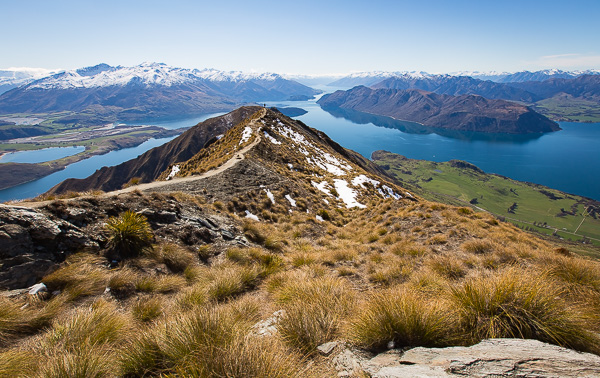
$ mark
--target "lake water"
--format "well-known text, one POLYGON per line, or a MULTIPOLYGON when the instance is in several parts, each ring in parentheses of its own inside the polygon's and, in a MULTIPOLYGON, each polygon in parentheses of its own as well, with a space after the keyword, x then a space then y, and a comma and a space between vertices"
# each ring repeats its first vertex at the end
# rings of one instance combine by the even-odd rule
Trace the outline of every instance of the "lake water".
POLYGON ((68 178, 85 178, 104 166, 113 166, 136 157, 150 149, 161 145, 175 138, 176 137, 167 137, 169 138, 151 139, 135 147, 112 151, 106 154, 94 156, 88 159, 77 162, 68 166, 63 170, 54 173, 43 178, 0 191, 0 202, 34 197, 45 192, 57 184, 68 178))
POLYGON ((405 122, 358 112, 338 110, 325 111, 314 100, 303 102, 270 102, 268 106, 293 106, 305 109, 308 113, 296 118, 308 125, 324 132, 341 145, 358 152, 368 158, 375 150, 385 150, 400 154, 412 159, 430 160, 440 162, 455 159, 464 160, 476 165, 488 173, 495 173, 518 180, 532 182, 571 193, 581 195, 600 200, 600 123, 591 124, 560 122, 561 131, 550 133, 531 135, 492 134, 482 133, 467 133, 430 128, 411 122, 405 122))
MULTIPOLYGON (((307 114, 295 118, 326 133, 334 140, 345 147, 356 151, 369 158, 373 151, 384 149, 414 159, 430 160, 439 162, 454 159, 464 160, 476 165, 488 173, 495 173, 515 179, 544 185, 570 193, 581 195, 600 200, 600 124, 560 123, 563 130, 558 132, 533 135, 523 135, 468 133, 429 128, 410 122, 405 122, 363 113, 338 110, 324 111, 314 100, 298 102, 271 102, 266 105, 284 107, 299 107, 307 110, 307 114)), ((35 181, 0 191, 0 201, 33 197, 46 191, 66 178, 84 178, 103 166, 115 165, 133 158, 153 147, 163 144, 173 138, 146 141, 137 147, 115 151, 88 159, 71 165, 64 170, 35 181)), ((190 126, 220 113, 181 119, 170 119, 148 120, 143 124, 154 124, 173 129, 190 126)), ((330 92, 332 88, 320 88, 330 92)))
POLYGON ((74 146, 72 147, 54 147, 37 150, 21 151, 10 153, 5 155, 0 158, 0 163, 6 163, 10 162, 19 163, 40 163, 63 158, 85 151, 85 146, 74 146))
POLYGON ((166 117, 146 119, 133 122, 124 122, 124 124, 129 125, 148 125, 159 126, 168 129, 176 129, 180 128, 193 126, 210 118, 216 117, 227 113, 225 112, 219 112, 217 113, 213 113, 196 115, 183 118, 179 117, 166 117))

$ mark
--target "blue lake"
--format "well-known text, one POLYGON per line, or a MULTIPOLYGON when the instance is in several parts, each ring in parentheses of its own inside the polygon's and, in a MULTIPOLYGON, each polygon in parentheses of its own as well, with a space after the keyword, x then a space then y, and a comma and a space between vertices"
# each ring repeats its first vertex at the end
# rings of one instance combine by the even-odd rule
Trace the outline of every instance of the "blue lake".
POLYGON ((136 157, 150 149, 161 145, 175 138, 176 137, 167 137, 169 138, 151 139, 135 147, 112 151, 106 154, 94 156, 88 159, 77 162, 68 166, 63 170, 54 173, 43 178, 0 191, 0 202, 34 197, 45 192, 57 184, 68 178, 85 178, 104 166, 109 166, 116 165, 136 157))
POLYGON ((10 162, 19 163, 40 163, 63 158, 66 157, 71 156, 84 151, 86 147, 80 146, 74 146, 72 147, 55 147, 36 150, 14 152, 5 155, 0 158, 0 163, 6 163, 10 162))
MULTIPOLYGON (((269 102, 268 106, 299 107, 307 110, 307 114, 295 117, 306 124, 327 133, 331 138, 343 146, 356 151, 369 158, 373 151, 384 149, 414 159, 430 160, 439 162, 454 159, 467 161, 490 173, 495 173, 522 181, 527 181, 600 200, 600 124, 559 123, 563 130, 551 133, 531 135, 468 133, 428 128, 412 122, 405 122, 363 113, 338 110, 324 111, 315 100, 298 102, 269 102)), ((156 140, 150 140, 136 147, 111 152, 70 165, 64 170, 35 181, 0 191, 0 201, 34 197, 46 191, 66 178, 85 178, 101 167, 115 165, 136 157, 151 148, 161 145, 174 138, 165 138, 156 140)), ((136 123, 159 125, 171 129, 190 126, 220 113, 189 118, 148 120, 136 123)))
POLYGON ((304 102, 270 102, 269 106, 293 106, 305 109, 308 113, 296 118, 308 125, 324 132, 341 145, 370 158, 373 151, 385 150, 400 154, 412 159, 419 159, 440 162, 455 159, 464 160, 476 165, 488 173, 495 173, 522 181, 526 181, 547 186, 567 192, 600 200, 600 123, 593 124, 560 122, 561 131, 534 135, 523 135, 472 133, 459 132, 429 128, 410 122, 405 122, 358 112, 337 110, 325 111, 313 100, 304 102))
POLYGON ((141 120, 133 122, 125 122, 125 124, 130 125, 148 125, 159 126, 168 129, 176 129, 186 127, 194 126, 199 123, 211 118, 225 114, 227 112, 220 112, 216 113, 201 114, 182 118, 183 117, 169 117, 153 118, 141 120))

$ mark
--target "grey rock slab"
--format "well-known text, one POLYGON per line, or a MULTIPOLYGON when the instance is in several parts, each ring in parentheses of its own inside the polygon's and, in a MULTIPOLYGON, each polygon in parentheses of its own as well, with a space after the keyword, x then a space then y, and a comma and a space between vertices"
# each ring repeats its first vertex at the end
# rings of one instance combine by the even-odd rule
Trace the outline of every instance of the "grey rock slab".
POLYGON ((514 339, 488 339, 470 347, 427 348, 419 347, 405 351, 393 350, 382 353, 368 359, 356 352, 346 349, 334 358, 334 366, 343 377, 362 371, 373 377, 385 378, 400 377, 510 377, 600 377, 600 356, 588 353, 583 353, 534 340, 514 339))
POLYGON ((334 342, 329 342, 322 344, 317 347, 318 352, 323 355, 326 356, 330 355, 338 344, 337 342, 333 341, 334 342))

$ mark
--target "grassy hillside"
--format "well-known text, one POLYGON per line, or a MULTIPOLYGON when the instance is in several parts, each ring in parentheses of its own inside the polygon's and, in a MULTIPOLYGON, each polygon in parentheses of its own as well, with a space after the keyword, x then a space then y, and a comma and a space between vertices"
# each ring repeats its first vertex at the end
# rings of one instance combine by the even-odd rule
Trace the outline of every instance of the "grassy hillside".
POLYGON ((587 100, 566 95, 563 94, 536 102, 533 106, 535 110, 543 114, 556 121, 583 122, 600 122, 600 109, 597 101, 587 100))
POLYGON ((538 185, 516 181, 499 175, 487 174, 471 164, 455 161, 438 163, 429 161, 408 159, 400 155, 379 151, 373 154, 373 159, 390 174, 427 199, 460 205, 469 205, 479 207, 520 226, 551 235, 555 233, 561 237, 572 240, 582 240, 585 236, 595 243, 600 244, 600 203, 587 198, 569 194, 538 185))
MULTIPOLYGON (((355 152, 345 150, 321 133, 272 111, 261 111, 227 131, 224 136, 207 148, 212 154, 199 153, 181 165, 181 174, 194 174, 239 161, 226 170, 205 179, 189 180, 190 176, 163 181, 160 192, 138 190, 113 196, 98 193, 32 205, 36 209, 0 207, 3 235, 29 235, 31 256, 45 250, 49 235, 58 232, 64 246, 76 238, 88 248, 70 256, 53 271, 39 274, 48 291, 29 295, 27 290, 0 294, 0 376, 63 376, 278 377, 338 377, 334 360, 348 346, 368 355, 388 348, 437 347, 474 344, 486 338, 529 338, 600 355, 600 262, 573 252, 598 251, 594 246, 578 244, 573 248, 557 240, 543 240, 491 215, 471 208, 428 201, 391 182, 355 152), (340 342, 331 355, 324 358, 316 347, 331 340, 340 342), (60 234, 58 224, 71 232, 60 234)), ((5 261, 26 270, 21 261, 9 258, 5 261)))
MULTIPOLYGON (((600 353, 598 336, 600 300, 600 267, 597 262, 578 257, 483 213, 421 200, 417 203, 388 199, 369 203, 367 209, 354 209, 337 215, 339 223, 316 221, 314 214, 298 211, 280 215, 275 223, 232 217, 251 243, 223 249, 218 241, 180 246, 144 226, 144 216, 112 218, 104 232, 108 242, 100 254, 83 253, 69 257, 63 267, 42 279, 53 294, 45 293, 35 296, 0 297, 0 375, 5 376, 206 376, 312 377, 337 375, 327 359, 320 357, 315 347, 327 341, 342 340, 367 351, 379 351, 392 340, 396 347, 469 345, 490 337, 516 337, 533 338, 585 351, 600 353), (115 257, 115 253, 125 259, 117 266, 111 265, 105 256, 115 257)), ((223 206, 206 204, 204 197, 175 194, 179 206, 187 209, 201 205, 204 213, 212 217, 223 217, 223 206)), ((152 203, 154 211, 161 211, 159 203, 171 197, 152 195, 146 200, 140 192, 119 200, 136 212, 135 202, 152 203)), ((93 198, 69 205, 59 202, 49 208, 68 213, 84 210, 90 203, 101 204, 102 198, 93 198)), ((277 204, 287 201, 283 196, 275 195, 277 204)))

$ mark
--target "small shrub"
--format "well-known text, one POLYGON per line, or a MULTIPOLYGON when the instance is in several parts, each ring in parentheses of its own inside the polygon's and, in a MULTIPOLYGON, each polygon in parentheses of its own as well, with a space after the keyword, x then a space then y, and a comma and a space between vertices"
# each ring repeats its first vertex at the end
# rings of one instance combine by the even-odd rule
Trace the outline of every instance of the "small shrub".
POLYGON ((323 220, 328 221, 332 220, 331 219, 331 217, 327 211, 328 210, 323 209, 319 209, 316 214, 320 216, 323 220))
POLYGON ((473 211, 469 208, 463 207, 459 207, 461 208, 456 209, 457 213, 461 214, 462 215, 468 215, 473 213, 473 211))
POLYGON ((145 249, 151 247, 152 234, 151 229, 146 217, 131 211, 126 211, 118 216, 109 218, 105 227, 109 233, 109 246, 117 256, 124 258, 136 257, 145 249))

